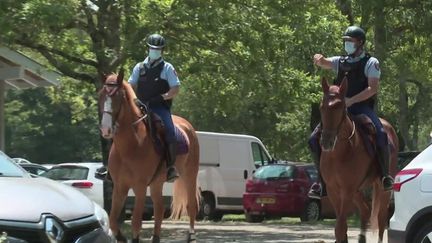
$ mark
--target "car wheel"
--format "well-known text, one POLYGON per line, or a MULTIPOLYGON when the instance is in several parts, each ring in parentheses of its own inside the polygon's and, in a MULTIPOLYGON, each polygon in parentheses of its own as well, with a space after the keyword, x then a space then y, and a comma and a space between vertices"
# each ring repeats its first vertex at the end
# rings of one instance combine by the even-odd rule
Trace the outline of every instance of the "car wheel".
POLYGON ((263 221, 264 220, 264 216, 262 215, 255 215, 245 212, 245 218, 246 222, 253 223, 259 223, 263 221))
POLYGON ((432 241, 432 222, 429 222, 420 228, 414 236, 414 243, 431 243, 432 241))
POLYGON ((300 218, 302 222, 311 222, 318 221, 320 218, 321 214, 319 201, 315 200, 312 200, 308 202, 306 206, 303 214, 300 218))
POLYGON ((202 197, 201 204, 199 214, 198 212, 197 219, 200 220, 205 220, 220 221, 224 215, 220 212, 215 210, 215 200, 212 194, 208 193, 206 193, 202 195, 202 197))

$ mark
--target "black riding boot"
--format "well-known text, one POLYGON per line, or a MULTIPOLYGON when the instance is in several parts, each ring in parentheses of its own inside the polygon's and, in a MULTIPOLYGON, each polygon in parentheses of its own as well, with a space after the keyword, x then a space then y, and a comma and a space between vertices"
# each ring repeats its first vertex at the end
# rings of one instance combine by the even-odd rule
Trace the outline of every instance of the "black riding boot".
POLYGON ((318 179, 317 183, 314 184, 309 191, 308 196, 312 198, 320 198, 326 196, 327 196, 326 185, 323 179, 322 178, 320 170, 320 165, 319 160, 318 162, 314 162, 318 172, 318 179), (317 185, 319 186, 314 186, 317 185))
POLYGON ((166 165, 167 169, 167 182, 172 182, 179 177, 179 176, 175 167, 176 153, 176 148, 177 146, 175 142, 173 143, 169 143, 167 147, 168 150, 167 153, 166 165))
POLYGON ((317 170, 318 174, 318 186, 312 186, 308 194, 309 197, 314 198, 320 198, 324 196, 327 196, 326 187, 324 180, 322 178, 320 170, 320 158, 321 152, 319 148, 318 147, 318 151, 315 151, 311 149, 311 151, 315 166, 317 170))
POLYGON ((394 181, 392 177, 389 174, 389 164, 390 156, 388 144, 383 146, 377 146, 377 153, 378 161, 380 166, 382 177, 382 183, 385 191, 392 190, 394 181))

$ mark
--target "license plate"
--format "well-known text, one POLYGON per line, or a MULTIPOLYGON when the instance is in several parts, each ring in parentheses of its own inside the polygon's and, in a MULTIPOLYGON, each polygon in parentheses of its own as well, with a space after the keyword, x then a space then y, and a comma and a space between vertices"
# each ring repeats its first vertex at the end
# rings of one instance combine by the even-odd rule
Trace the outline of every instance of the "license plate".
POLYGON ((257 198, 256 201, 257 204, 274 204, 276 200, 274 199, 276 198, 257 198))

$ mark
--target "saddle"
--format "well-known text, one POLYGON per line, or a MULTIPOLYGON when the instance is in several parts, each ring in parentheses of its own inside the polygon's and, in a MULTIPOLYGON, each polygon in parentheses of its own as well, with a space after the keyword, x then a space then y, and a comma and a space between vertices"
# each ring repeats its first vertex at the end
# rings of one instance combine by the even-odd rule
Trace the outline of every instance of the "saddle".
MULTIPOLYGON (((143 122, 148 130, 157 153, 161 156, 166 156, 167 143, 164 138, 165 138, 165 127, 161 118, 157 114, 152 112, 148 107, 148 106, 138 101, 139 105, 137 104, 140 109, 143 113, 147 115, 143 122)), ((177 148, 177 155, 186 154, 189 149, 186 137, 180 130, 177 125, 174 124, 175 135, 177 148)))
POLYGON ((368 152, 371 156, 375 156, 376 152, 376 130, 375 126, 372 121, 367 115, 363 114, 358 114, 360 115, 351 115, 351 118, 355 124, 358 129, 357 130, 357 131, 360 135, 366 147, 368 152))

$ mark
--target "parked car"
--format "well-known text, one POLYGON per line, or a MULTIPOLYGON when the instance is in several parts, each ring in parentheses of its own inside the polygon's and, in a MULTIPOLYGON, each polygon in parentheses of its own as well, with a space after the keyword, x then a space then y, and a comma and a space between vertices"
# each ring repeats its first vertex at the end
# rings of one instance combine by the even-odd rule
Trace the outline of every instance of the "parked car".
POLYGON ((23 164, 19 164, 19 166, 20 166, 26 170, 28 172, 35 175, 40 175, 48 170, 46 167, 38 164, 32 163, 25 163, 23 164))
POLYGON ((103 207, 104 203, 103 196, 103 181, 99 179, 95 178, 95 174, 96 170, 102 166, 102 162, 83 162, 79 163, 65 163, 59 164, 54 166, 46 172, 40 175, 60 182, 66 185, 71 186, 80 191, 94 202, 103 207))
POLYGON ((278 163, 261 167, 253 174, 253 177, 246 182, 246 191, 243 195, 243 204, 246 221, 251 222, 260 222, 267 217, 281 217, 285 216, 294 217, 300 217, 302 221, 308 220, 305 216, 306 205, 309 200, 307 194, 311 186, 317 179, 317 171, 313 164, 287 162, 285 163, 278 163))
POLYGON ((0 151, 0 196, 1 200, 0 215, 0 236, 7 236, 6 242, 25 242, 29 243, 42 242, 62 242, 85 243, 96 242, 100 243, 105 242, 115 242, 109 227, 108 216, 106 212, 99 206, 91 201, 81 193, 57 182, 41 177, 34 177, 15 163, 12 159, 0 151))
POLYGON ((409 164, 421 151, 403 151, 398 153, 398 164, 397 162, 398 171, 402 170, 405 166, 409 164))
POLYGON ((13 158, 13 161, 17 163, 18 164, 30 164, 32 163, 28 160, 23 158, 13 158))
POLYGON ((397 174, 393 188, 394 192, 395 209, 393 216, 390 220, 388 232, 388 243, 428 243, 432 242, 432 146, 429 146, 417 156, 397 174))

